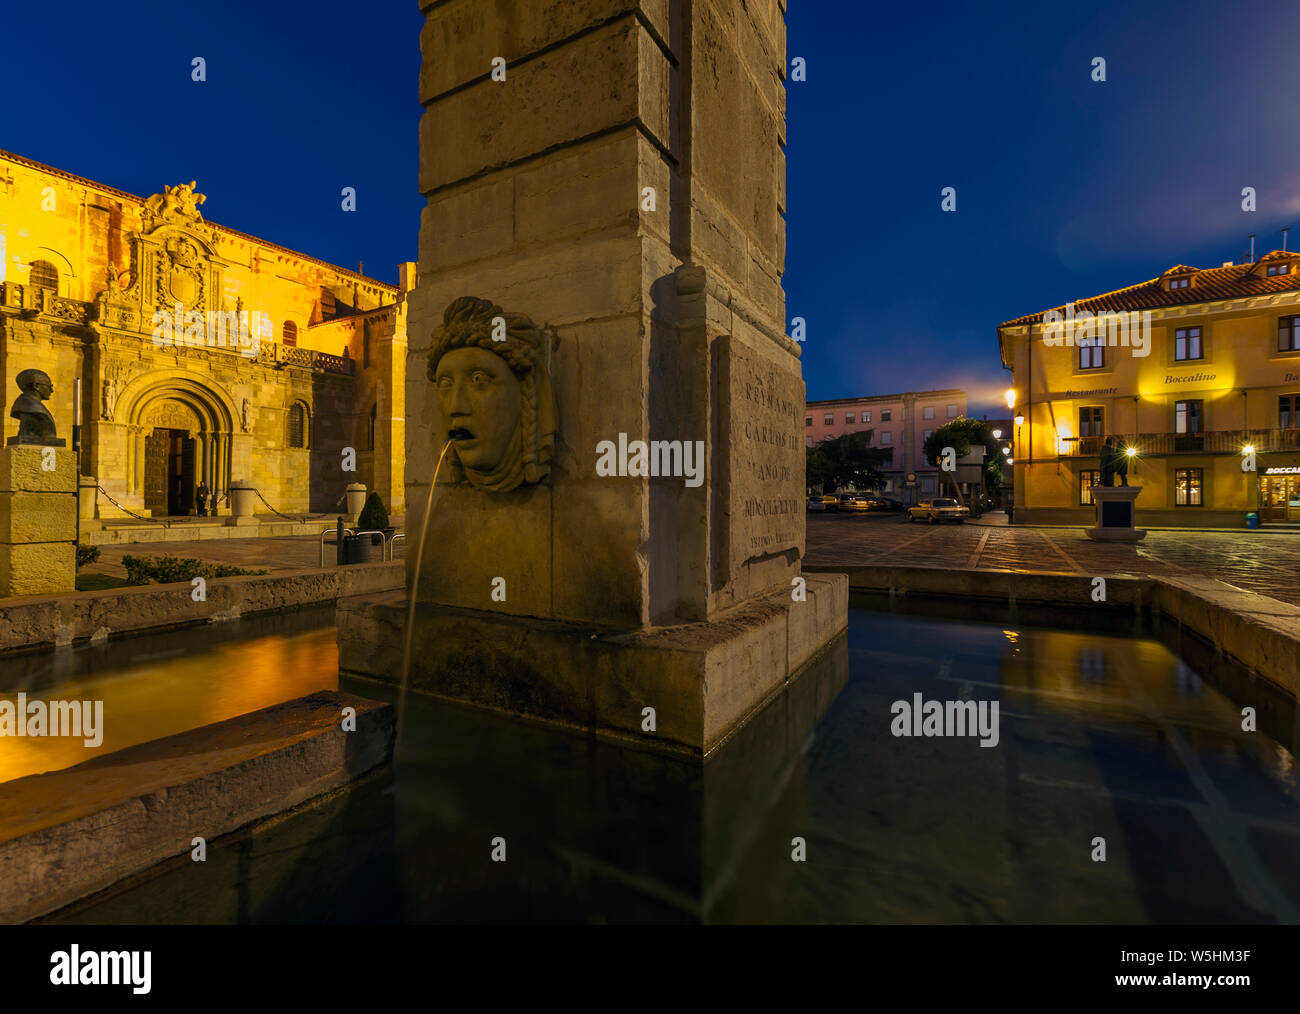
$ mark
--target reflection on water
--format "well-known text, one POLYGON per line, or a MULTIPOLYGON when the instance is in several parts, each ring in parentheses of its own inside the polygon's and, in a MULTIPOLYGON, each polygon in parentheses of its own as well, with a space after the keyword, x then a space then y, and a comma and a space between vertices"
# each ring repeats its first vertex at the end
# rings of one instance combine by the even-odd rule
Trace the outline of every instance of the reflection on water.
MULTIPOLYGON (((1025 612, 977 620, 951 615, 932 601, 930 617, 851 608, 848 635, 702 767, 417 696, 409 701, 408 728, 390 781, 379 777, 269 828, 241 832, 209 845, 209 870, 226 872, 197 895, 188 862, 61 914, 65 922, 526 922, 1175 923, 1300 921, 1300 809, 1296 795, 1296 706, 1188 641, 1183 660, 1158 639, 1110 634, 1066 616, 1051 627, 1027 626, 1025 612), (974 737, 894 737, 891 704, 920 692, 926 700, 1000 701, 1000 744, 984 749, 974 737), (1259 732, 1242 730, 1242 706, 1258 710, 1259 732), (492 841, 507 841, 508 863, 491 863, 492 841), (1107 862, 1091 861, 1095 837, 1106 838, 1107 862), (806 844, 806 862, 791 861, 796 837, 806 844)), ((153 679, 171 700, 194 682, 196 697, 221 702, 252 667, 247 654, 256 649, 267 694, 297 694, 273 678, 293 669, 310 689, 334 685, 333 645, 322 637, 294 636, 274 646, 250 642, 160 664, 153 679)), ((393 688, 350 679, 342 689, 391 700, 393 688)))
POLYGON ((103 701, 103 742, 96 748, 86 747, 80 737, 0 736, 0 782, 66 767, 132 745, 234 717, 317 691, 337 689, 337 647, 332 622, 333 610, 297 616, 293 626, 307 629, 287 634, 267 632, 266 624, 230 624, 130 640, 102 648, 65 649, 55 665, 55 654, 12 659, 0 663, 0 700, 16 702, 20 689, 28 700, 103 701), (66 675, 51 683, 56 668, 66 675))

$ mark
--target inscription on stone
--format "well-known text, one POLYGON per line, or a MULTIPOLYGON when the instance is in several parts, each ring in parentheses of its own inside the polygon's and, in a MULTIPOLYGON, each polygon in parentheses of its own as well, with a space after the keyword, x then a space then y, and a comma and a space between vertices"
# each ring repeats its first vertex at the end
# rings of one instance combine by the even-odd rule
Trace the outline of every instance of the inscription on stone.
POLYGON ((732 340, 731 345, 730 381, 731 397, 729 464, 733 565, 802 546, 804 525, 804 385, 800 376, 732 340))

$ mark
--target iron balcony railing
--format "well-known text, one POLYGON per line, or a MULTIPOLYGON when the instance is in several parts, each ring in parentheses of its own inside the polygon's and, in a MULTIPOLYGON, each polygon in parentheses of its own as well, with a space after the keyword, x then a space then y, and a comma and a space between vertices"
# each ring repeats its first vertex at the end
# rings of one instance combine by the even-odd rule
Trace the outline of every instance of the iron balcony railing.
MULTIPOLYGON (((1158 456, 1187 453, 1208 454, 1240 454, 1245 446, 1253 446, 1257 454, 1284 451, 1300 451, 1300 428, 1285 429, 1237 430, 1194 433, 1170 433, 1110 434, 1113 443, 1119 447, 1134 447, 1139 456, 1158 456)), ((1064 457, 1099 457, 1105 437, 1101 436, 1060 438, 1060 455, 1064 457)))

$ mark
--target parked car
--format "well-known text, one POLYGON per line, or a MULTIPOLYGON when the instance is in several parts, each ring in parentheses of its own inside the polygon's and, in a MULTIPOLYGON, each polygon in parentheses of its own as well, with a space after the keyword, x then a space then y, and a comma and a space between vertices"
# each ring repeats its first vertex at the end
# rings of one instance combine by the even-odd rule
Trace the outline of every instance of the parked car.
POLYGON ((905 510, 904 505, 901 501, 888 497, 879 498, 884 502, 886 510, 893 512, 899 512, 905 510))
POLYGON ((824 496, 818 495, 807 497, 807 510, 815 512, 824 512, 827 508, 824 496))
POLYGON ((870 509, 867 497, 860 493, 842 493, 838 495, 839 505, 838 509, 842 511, 865 512, 870 509))
POLYGON ((949 521, 960 523, 970 514, 969 508, 963 507, 953 498, 938 497, 930 499, 922 500, 908 510, 908 521, 927 520, 932 524, 949 521))
MULTIPOLYGON (((814 496, 809 498, 810 500, 815 499, 821 500, 823 505, 822 509, 829 512, 837 511, 839 507, 839 501, 837 496, 833 494, 823 494, 825 495, 814 496)), ((809 509, 817 510, 817 508, 810 507, 809 509)))
POLYGON ((886 498, 877 495, 869 494, 865 497, 868 506, 868 510, 874 512, 882 512, 890 509, 889 502, 886 498))

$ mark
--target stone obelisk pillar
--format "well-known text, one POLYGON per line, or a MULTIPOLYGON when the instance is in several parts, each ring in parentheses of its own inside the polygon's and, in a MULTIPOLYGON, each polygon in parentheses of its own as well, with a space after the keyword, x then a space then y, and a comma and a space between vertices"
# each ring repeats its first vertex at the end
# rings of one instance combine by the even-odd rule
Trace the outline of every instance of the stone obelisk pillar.
MULTIPOLYGON (((784 267, 785 4, 776 0, 574 0, 567 2, 452 0, 424 5, 420 190, 424 196, 418 284, 410 299, 406 448, 409 589, 435 461, 449 434, 460 433, 438 486, 420 575, 417 688, 600 729, 641 732, 643 708, 656 708, 659 737, 705 750, 781 686, 846 625, 847 581, 840 575, 804 575, 804 391, 796 344, 785 336, 784 267), (544 475, 501 490, 470 480, 456 462, 508 474, 508 462, 484 451, 503 404, 455 394, 449 369, 442 398, 429 376, 429 353, 466 343, 512 359, 522 389, 533 393, 543 372, 554 399, 554 444, 544 475), (528 343, 495 345, 483 333, 447 339, 447 307, 470 295, 537 325, 528 343)), ((343 667, 376 668, 346 646, 343 667)), ((540 418, 528 401, 522 418, 540 418)), ((524 447, 537 435, 525 424, 524 447)))

